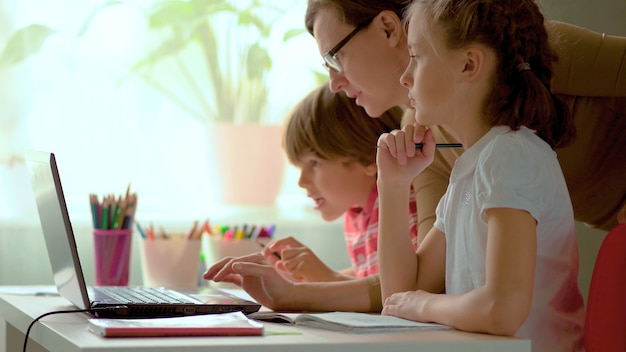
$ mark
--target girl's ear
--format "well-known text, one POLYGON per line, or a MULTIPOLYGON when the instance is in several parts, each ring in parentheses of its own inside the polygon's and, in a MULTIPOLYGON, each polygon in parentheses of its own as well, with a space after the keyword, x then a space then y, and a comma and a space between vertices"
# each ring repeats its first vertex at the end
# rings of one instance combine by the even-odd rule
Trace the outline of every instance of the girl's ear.
POLYGON ((461 77, 464 82, 468 82, 472 81, 476 79, 483 74, 488 71, 486 65, 487 67, 488 56, 484 49, 477 47, 470 47, 464 51, 463 60, 463 64, 461 72, 461 77))
POLYGON ((375 26, 379 29, 385 32, 391 46, 394 47, 401 43, 406 42, 406 38, 403 27, 402 22, 395 12, 388 10, 384 10, 377 15, 374 19, 371 24, 375 26))

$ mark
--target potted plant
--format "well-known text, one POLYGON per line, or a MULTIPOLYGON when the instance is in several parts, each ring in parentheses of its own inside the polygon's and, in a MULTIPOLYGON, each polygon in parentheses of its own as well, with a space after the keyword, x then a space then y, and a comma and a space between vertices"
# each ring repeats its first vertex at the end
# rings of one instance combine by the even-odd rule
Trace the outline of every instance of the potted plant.
MULTIPOLYGON (((284 160, 280 147, 280 127, 277 121, 283 117, 268 114, 268 76, 273 64, 268 46, 274 23, 285 13, 286 8, 277 6, 273 1, 251 0, 247 1, 229 0, 154 0, 149 8, 140 10, 145 13, 148 33, 155 44, 144 57, 135 63, 121 82, 132 77, 139 77, 178 107, 181 112, 207 125, 209 150, 218 152, 210 163, 217 166, 213 189, 224 191, 216 196, 220 201, 254 204, 271 203, 279 191, 284 160), (236 178, 234 190, 227 190, 225 183, 236 178), (273 170, 272 175, 263 177, 257 173, 263 170, 273 170), (266 189, 271 195, 257 197, 259 189, 266 189), (228 170, 238 165, 245 166, 244 170, 228 170), (252 169, 255 174, 254 180, 249 176, 252 169), (238 138, 221 138, 235 134, 238 138), (236 154, 226 156, 225 150, 236 154), (233 195, 241 189, 241 195, 233 195), (251 155, 255 150, 259 155, 251 155), (237 179, 245 175, 245 180, 237 179)), ((36 53, 54 31, 50 28, 35 24, 17 31, 0 57, 0 64, 15 64, 36 53)), ((109 0, 98 6, 86 20, 76 36, 81 37, 100 13, 113 6, 136 6, 132 0, 109 0)), ((304 32, 304 28, 293 28, 280 33, 284 42, 304 32)))
MULTIPOLYGON (((148 13, 148 23, 151 30, 165 36, 153 50, 133 67, 133 72, 145 78, 147 82, 177 103, 185 111, 198 120, 209 123, 208 145, 212 168, 211 187, 217 201, 229 203, 262 204, 272 203, 281 189, 284 160, 280 146, 280 127, 275 121, 277 116, 269 116, 267 109, 269 87, 267 83, 269 71, 272 67, 272 57, 267 49, 274 22, 284 13, 284 9, 276 6, 275 2, 254 0, 248 2, 221 0, 158 0, 148 13), (175 94, 181 91, 179 86, 173 88, 159 80, 152 72, 158 65, 169 64, 175 69, 187 88, 181 92, 185 97, 175 94), (194 49, 196 55, 186 56, 194 49)), ((283 42, 304 32, 302 27, 283 32, 283 42)))

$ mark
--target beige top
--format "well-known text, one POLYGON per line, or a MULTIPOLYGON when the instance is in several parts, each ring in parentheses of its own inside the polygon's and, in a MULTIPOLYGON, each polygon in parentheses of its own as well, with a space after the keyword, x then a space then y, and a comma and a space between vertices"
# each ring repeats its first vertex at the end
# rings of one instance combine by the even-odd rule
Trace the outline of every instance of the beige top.
MULTIPOLYGON (((594 32, 580 27, 556 21, 547 23, 548 32, 560 59, 555 68, 551 88, 570 106, 577 130, 577 138, 572 145, 556 150, 569 190, 576 219, 597 228, 608 230, 617 224, 617 215, 621 207, 626 207, 626 37, 611 36, 594 32)), ((450 173, 455 160, 462 153, 462 149, 437 149, 434 163, 414 180, 417 201, 420 240, 430 229, 435 221, 435 209, 439 200, 446 190, 450 173)), ((437 143, 452 143, 457 141, 441 126, 432 127, 437 143)))

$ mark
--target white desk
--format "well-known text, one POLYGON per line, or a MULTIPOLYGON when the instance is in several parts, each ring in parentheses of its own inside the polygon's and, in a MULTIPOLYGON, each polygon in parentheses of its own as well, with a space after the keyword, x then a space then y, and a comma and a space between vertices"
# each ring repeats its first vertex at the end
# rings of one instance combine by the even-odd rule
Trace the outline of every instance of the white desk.
MULTIPOLYGON (((530 352, 530 341, 526 340, 468 333, 457 331, 432 331, 358 335, 269 323, 265 324, 266 335, 259 337, 227 337, 103 338, 88 331, 86 322, 89 316, 83 313, 49 315, 36 323, 29 334, 28 351, 61 351, 65 352, 84 351, 174 351, 279 352, 337 351, 346 352, 374 352, 415 351, 426 352, 461 351, 468 352, 473 351, 488 352, 493 351, 530 352), (302 332, 296 335, 271 335, 272 332, 302 332)), ((0 327, 4 325, 4 331, 0 331, 0 351, 13 352, 22 350, 26 330, 33 319, 45 312, 75 308, 65 299, 60 297, 48 297, 0 294, 0 327), (6 340, 2 341, 2 334, 6 335, 6 340)))

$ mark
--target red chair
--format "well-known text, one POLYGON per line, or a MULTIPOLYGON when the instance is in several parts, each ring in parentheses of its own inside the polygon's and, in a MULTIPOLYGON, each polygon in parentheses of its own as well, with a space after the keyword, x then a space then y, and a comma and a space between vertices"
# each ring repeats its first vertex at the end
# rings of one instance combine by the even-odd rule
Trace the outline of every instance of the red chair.
POLYGON ((626 352, 626 224, 620 224, 609 231, 602 243, 598 253, 592 275, 588 297, 584 331, 585 347, 587 352, 626 352))

